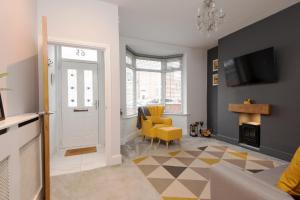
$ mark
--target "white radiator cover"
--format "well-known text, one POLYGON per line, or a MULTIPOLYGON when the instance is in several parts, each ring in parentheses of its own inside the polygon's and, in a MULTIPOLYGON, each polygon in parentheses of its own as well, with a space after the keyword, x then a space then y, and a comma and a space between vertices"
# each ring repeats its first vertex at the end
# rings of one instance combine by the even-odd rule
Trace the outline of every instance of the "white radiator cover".
POLYGON ((21 116, 9 117, 0 122, 0 130, 4 130, 2 135, 0 135, 0 200, 36 200, 40 199, 42 186, 42 180, 41 133, 39 115, 35 114, 26 114, 21 116))
POLYGON ((8 168, 9 164, 9 159, 7 158, 0 162, 0 200, 9 200, 9 172, 8 168))

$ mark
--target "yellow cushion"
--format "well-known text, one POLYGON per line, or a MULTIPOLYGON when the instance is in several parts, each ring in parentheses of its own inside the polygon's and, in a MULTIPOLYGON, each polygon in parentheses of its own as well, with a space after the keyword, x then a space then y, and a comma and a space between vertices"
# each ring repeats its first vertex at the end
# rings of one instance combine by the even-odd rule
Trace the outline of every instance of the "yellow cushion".
POLYGON ((160 116, 151 116, 151 119, 154 124, 160 124, 161 123, 161 119, 160 116))
POLYGON ((171 127, 161 127, 163 128, 159 128, 157 132, 157 137, 162 140, 166 141, 177 140, 182 138, 182 130, 181 128, 171 127))
POLYGON ((143 132, 143 136, 144 135, 151 138, 156 138, 157 136, 158 129, 162 127, 166 127, 168 125, 162 124, 156 124, 150 128, 146 131, 143 132))
POLYGON ((152 117, 160 117, 164 112, 164 106, 148 106, 148 109, 152 117))
POLYGON ((283 191, 288 193, 291 195, 296 196, 300 196, 300 147, 298 147, 297 151, 296 151, 290 164, 283 174, 282 174, 278 183, 277 182, 277 187, 283 191))

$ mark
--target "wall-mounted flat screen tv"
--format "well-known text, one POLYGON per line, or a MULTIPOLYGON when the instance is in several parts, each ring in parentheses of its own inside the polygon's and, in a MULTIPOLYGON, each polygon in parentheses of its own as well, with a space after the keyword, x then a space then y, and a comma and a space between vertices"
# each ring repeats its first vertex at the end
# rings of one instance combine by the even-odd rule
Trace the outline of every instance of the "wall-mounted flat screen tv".
POLYGON ((225 75, 227 86, 235 86, 255 84, 268 83, 273 83, 278 81, 278 71, 275 60, 274 47, 269 48, 252 53, 242 56, 227 60, 224 63, 224 67, 225 75))

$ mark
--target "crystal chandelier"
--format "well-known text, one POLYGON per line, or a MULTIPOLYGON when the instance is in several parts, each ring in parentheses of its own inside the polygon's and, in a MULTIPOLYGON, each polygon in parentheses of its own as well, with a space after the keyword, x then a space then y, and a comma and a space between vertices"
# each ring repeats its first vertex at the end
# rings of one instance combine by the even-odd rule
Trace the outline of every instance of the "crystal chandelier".
POLYGON ((197 27, 199 31, 205 31, 209 33, 210 32, 217 31, 218 27, 223 21, 225 17, 225 13, 224 13, 222 8, 220 9, 216 8, 216 5, 215 0, 203 0, 202 6, 199 9, 198 7, 197 23, 197 27))

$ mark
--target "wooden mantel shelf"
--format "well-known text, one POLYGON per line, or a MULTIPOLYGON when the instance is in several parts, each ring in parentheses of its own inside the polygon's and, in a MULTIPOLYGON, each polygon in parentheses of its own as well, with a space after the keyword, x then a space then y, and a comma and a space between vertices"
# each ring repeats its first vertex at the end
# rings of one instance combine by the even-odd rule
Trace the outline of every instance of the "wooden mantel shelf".
POLYGON ((229 104, 229 108, 228 106, 229 111, 239 113, 253 114, 270 115, 271 113, 271 105, 269 104, 229 104))

